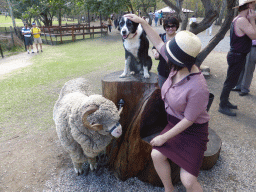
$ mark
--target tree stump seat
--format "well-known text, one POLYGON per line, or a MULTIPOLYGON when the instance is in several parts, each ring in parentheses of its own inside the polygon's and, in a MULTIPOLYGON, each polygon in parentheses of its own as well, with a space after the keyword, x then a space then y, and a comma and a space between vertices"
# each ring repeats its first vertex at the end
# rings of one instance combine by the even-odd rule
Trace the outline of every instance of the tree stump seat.
MULTIPOLYGON (((161 98, 161 92, 157 80, 157 75, 150 72, 150 79, 144 79, 142 75, 134 75, 124 78, 119 78, 123 71, 119 71, 106 75, 102 80, 102 86, 103 96, 118 104, 119 100, 123 99, 125 103, 123 109, 120 119, 120 123, 123 128, 123 132, 122 136, 107 147, 107 154, 110 158, 109 167, 114 173, 116 177, 122 180, 125 180, 131 177, 137 177, 141 180, 158 186, 162 186, 162 183, 155 170, 151 157, 151 152, 152 148, 149 142, 164 129, 167 124, 167 116, 164 108, 164 104, 161 98)), ((211 129, 209 129, 209 140, 207 147, 208 149, 205 153, 202 169, 208 169, 212 168, 218 159, 221 146, 221 140, 217 134, 211 129)), ((181 180, 179 175, 180 168, 169 159, 172 171, 171 176, 174 184, 181 180)))

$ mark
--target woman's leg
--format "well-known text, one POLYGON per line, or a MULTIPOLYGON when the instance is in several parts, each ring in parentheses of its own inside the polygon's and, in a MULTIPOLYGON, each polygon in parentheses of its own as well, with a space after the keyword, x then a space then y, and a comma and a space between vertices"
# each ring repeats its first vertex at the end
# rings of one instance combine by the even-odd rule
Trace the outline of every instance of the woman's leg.
POLYGON ((181 168, 180 175, 182 183, 185 187, 187 192, 203 192, 203 190, 201 186, 197 180, 197 177, 196 177, 185 170, 181 168))
POLYGON ((154 166, 164 186, 165 190, 165 192, 173 192, 174 190, 174 188, 171 179, 171 168, 166 156, 165 156, 157 150, 153 149, 151 153, 152 161, 153 159, 154 166))

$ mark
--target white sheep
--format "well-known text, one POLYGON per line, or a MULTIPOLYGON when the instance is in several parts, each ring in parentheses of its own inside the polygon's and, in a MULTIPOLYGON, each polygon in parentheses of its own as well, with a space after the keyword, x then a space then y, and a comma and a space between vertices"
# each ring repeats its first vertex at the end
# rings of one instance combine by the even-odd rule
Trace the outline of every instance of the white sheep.
POLYGON ((90 169, 93 170, 97 168, 96 158, 99 153, 105 150, 106 146, 110 143, 113 138, 113 136, 117 138, 121 136, 122 132, 122 128, 119 122, 121 111, 118 111, 114 103, 100 95, 89 95, 90 93, 88 84, 86 80, 82 78, 67 81, 60 92, 59 98, 54 106, 53 115, 53 120, 55 121, 57 134, 63 147, 67 150, 71 157, 74 167, 75 172, 79 175, 83 173, 82 166, 87 160, 90 165, 90 169))

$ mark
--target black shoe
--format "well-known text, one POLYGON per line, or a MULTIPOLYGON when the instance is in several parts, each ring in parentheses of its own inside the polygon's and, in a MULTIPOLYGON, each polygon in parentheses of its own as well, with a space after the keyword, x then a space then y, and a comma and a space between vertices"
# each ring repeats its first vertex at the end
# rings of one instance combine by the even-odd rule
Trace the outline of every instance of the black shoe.
POLYGON ((233 109, 237 109, 238 108, 237 105, 234 105, 232 104, 228 101, 226 105, 228 108, 233 109))
POLYGON ((223 114, 230 116, 236 116, 236 113, 232 112, 229 107, 225 106, 227 107, 219 107, 219 110, 218 111, 223 114))
POLYGON ((238 88, 234 87, 236 88, 232 88, 232 91, 236 91, 240 92, 241 90, 242 89, 238 88))
POLYGON ((248 92, 240 92, 239 94, 240 96, 244 96, 248 95, 248 92))

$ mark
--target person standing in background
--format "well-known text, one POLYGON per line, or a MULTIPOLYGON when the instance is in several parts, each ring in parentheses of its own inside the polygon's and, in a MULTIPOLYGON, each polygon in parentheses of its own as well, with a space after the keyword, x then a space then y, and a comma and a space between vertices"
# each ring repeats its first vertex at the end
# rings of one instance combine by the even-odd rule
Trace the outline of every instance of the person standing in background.
POLYGON ((240 91, 239 94, 241 96, 249 95, 247 94, 250 92, 250 88, 249 90, 253 78, 253 74, 255 70, 256 60, 256 40, 252 40, 252 45, 250 53, 247 55, 246 62, 245 66, 239 77, 238 83, 237 83, 236 87, 231 90, 234 91, 240 91))
POLYGON ((160 25, 162 25, 163 15, 162 9, 159 15, 160 25))
POLYGON ((28 54, 30 53, 29 51, 29 47, 31 47, 31 53, 34 53, 33 48, 33 43, 31 33, 31 31, 27 24, 28 23, 24 24, 24 28, 22 28, 22 36, 23 34, 25 39, 25 43, 27 50, 28 54))
POLYGON ((189 25, 190 25, 194 22, 196 22, 196 17, 194 15, 190 18, 189 25))
POLYGON ((40 36, 41 32, 40 28, 37 27, 35 23, 32 23, 32 27, 33 27, 31 30, 32 33, 34 38, 35 46, 36 44, 37 53, 39 53, 38 47, 38 43, 40 45, 40 49, 42 53, 43 52, 42 47, 42 41, 40 36))
POLYGON ((110 16, 107 21, 108 29, 109 27, 109 32, 111 32, 112 26, 112 22, 110 18, 110 16))
POLYGON ((157 27, 159 16, 159 14, 156 10, 155 12, 155 27, 157 27))
POLYGON ((206 36, 208 33, 210 37, 212 34, 212 28, 213 24, 208 28, 206 30, 206 36))
POLYGON ((252 40, 256 40, 256 26, 255 21, 256 17, 255 8, 255 0, 239 0, 239 6, 233 8, 238 8, 239 13, 237 17, 234 18, 231 24, 230 31, 230 50, 227 56, 228 67, 226 79, 224 83, 220 98, 219 110, 218 111, 223 114, 230 116, 236 116, 236 113, 231 111, 231 109, 237 109, 238 107, 229 102, 229 96, 231 91, 236 85, 238 81, 240 74, 244 67, 246 62, 246 55, 250 52, 252 44, 252 40))
MULTIPOLYGON (((161 89, 162 87, 162 86, 168 77, 170 73, 170 69, 168 64, 167 64, 165 60, 157 50, 155 46, 152 49, 153 55, 157 61, 158 60, 159 60, 158 69, 157 67, 158 73, 158 84, 161 89)), ((159 35, 164 43, 165 43, 175 37, 177 31, 179 27, 179 22, 177 18, 175 17, 170 17, 172 18, 165 19, 164 22, 163 27, 165 31, 166 32, 159 35)))

